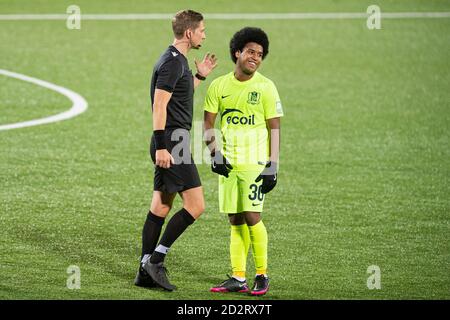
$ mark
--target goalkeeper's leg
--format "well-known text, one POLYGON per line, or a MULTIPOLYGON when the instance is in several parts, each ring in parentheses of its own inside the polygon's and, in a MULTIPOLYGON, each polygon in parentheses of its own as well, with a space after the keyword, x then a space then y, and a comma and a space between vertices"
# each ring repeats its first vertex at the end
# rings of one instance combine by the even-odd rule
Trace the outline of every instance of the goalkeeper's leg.
POLYGON ((245 215, 246 221, 248 225, 252 248, 255 267, 256 269, 255 281, 250 294, 257 295, 263 295, 269 290, 269 279, 267 275, 268 256, 267 255, 268 241, 267 230, 258 212, 247 212, 245 215))

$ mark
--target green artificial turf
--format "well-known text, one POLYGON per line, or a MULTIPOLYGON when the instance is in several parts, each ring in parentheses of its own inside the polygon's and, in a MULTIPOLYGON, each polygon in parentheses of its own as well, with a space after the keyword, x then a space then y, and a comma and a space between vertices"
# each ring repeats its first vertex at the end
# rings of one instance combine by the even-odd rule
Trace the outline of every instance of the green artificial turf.
MULTIPOLYGON (((194 128, 202 124, 202 102, 211 79, 233 70, 227 47, 233 33, 245 25, 260 26, 270 35, 270 52, 259 71, 276 83, 284 106, 279 183, 266 198, 263 216, 269 235, 269 270, 271 288, 265 299, 449 299, 450 167, 450 59, 450 18, 434 19, 382 19, 382 30, 368 30, 364 19, 342 20, 206 20, 207 36, 202 49, 189 55, 190 66, 208 50, 219 55, 219 65, 195 94, 194 128), (367 289, 367 268, 373 264, 381 268, 381 290, 367 289)), ((255 299, 242 294, 211 294, 207 289, 224 279, 230 271, 228 251, 229 228, 226 216, 218 212, 217 178, 205 163, 199 165, 207 207, 202 217, 175 243, 166 259, 171 281, 180 288, 172 293, 135 287, 133 283, 140 253, 141 232, 151 197, 153 166, 147 153, 152 122, 149 98, 149 78, 155 61, 172 41, 170 21, 82 21, 81 30, 67 30, 64 21, 0 21, 0 68, 28 75, 66 87, 82 95, 90 105, 87 112, 71 120, 45 125, 0 132, 0 299, 255 299), (81 267, 81 290, 69 290, 66 286, 69 265, 81 267)), ((70 108, 71 102, 61 95, 35 85, 0 75, 0 125, 48 116, 70 108)), ((281 2, 197 1, 192 7, 202 12, 364 12, 371 1, 347 1, 281 2)), ((181 2, 78 1, 83 13, 173 13, 186 5, 181 2)), ((65 13, 68 1, 2 1, 0 13, 65 13)), ((382 10, 399 12, 420 11, 450 11, 447 1, 378 1, 382 10)), ((253 277, 253 262, 249 256, 248 277, 253 277)), ((178 199, 175 208, 182 206, 178 199)))

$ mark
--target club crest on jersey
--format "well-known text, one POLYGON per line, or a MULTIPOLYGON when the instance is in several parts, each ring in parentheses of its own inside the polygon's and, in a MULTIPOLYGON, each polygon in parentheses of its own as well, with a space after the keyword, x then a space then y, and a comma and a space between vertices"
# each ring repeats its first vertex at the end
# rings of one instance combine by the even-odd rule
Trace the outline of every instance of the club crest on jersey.
POLYGON ((260 99, 260 93, 255 91, 251 92, 250 91, 248 95, 248 99, 247 103, 252 104, 258 104, 260 99))

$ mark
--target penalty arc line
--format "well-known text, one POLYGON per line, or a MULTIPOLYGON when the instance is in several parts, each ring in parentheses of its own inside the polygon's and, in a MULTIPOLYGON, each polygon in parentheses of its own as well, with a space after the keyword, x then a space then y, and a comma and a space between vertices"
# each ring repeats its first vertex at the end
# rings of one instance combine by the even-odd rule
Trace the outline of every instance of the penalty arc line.
POLYGON ((10 124, 0 125, 0 131, 15 129, 46 124, 62 121, 72 118, 86 111, 88 107, 87 101, 79 94, 68 89, 51 83, 46 81, 31 77, 25 75, 2 69, 0 69, 0 74, 9 77, 32 83, 37 85, 57 92, 63 95, 72 101, 73 104, 71 109, 61 113, 47 117, 21 122, 14 123, 10 124))

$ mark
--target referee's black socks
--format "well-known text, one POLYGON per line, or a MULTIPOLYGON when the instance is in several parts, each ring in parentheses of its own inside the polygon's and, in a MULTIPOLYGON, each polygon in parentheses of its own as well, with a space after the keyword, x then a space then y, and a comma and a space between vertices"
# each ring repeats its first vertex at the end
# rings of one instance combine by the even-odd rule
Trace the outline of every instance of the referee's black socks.
POLYGON ((165 218, 157 216, 150 211, 149 212, 145 221, 142 233, 142 249, 141 262, 145 262, 149 256, 153 253, 158 242, 163 224, 164 224, 165 218))
POLYGON ((195 220, 193 217, 186 209, 183 208, 176 213, 175 213, 168 223, 159 243, 152 255, 150 259, 150 263, 156 264, 164 261, 166 255, 172 245, 181 234, 186 230, 188 226, 192 224, 195 220))

